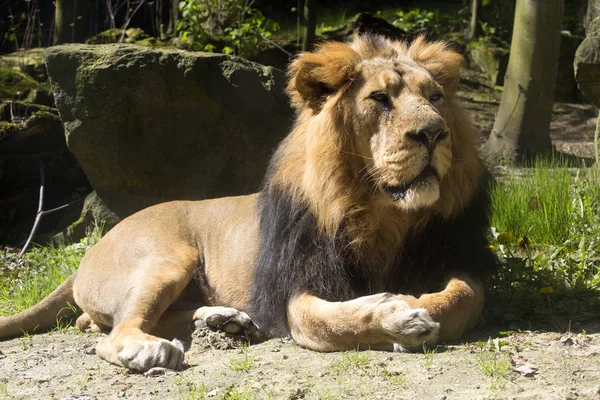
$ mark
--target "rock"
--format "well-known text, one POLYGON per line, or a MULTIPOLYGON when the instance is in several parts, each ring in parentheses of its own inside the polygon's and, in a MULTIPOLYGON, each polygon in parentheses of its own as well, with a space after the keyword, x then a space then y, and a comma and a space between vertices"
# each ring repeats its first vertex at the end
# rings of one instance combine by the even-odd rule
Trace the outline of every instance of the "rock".
POLYGON ((600 16, 598 16, 587 25, 587 36, 578 48, 575 56, 574 65, 575 77, 581 90, 587 99, 597 107, 600 107, 600 16))
POLYGON ((83 208, 81 211, 80 217, 65 230, 54 236, 54 241, 58 243, 74 243, 78 242, 83 238, 89 236, 93 229, 100 229, 104 232, 107 232, 119 222, 120 218, 111 210, 107 206, 97 195, 98 194, 94 191, 87 195, 83 203, 83 208))
POLYGON ((50 90, 44 87, 40 86, 39 88, 31 90, 25 100, 27 102, 34 104, 42 105, 50 107, 54 106, 54 99, 53 95, 50 90))
POLYGON ((481 71, 488 79, 487 84, 492 87, 497 86, 503 86, 509 55, 509 50, 493 45, 483 38, 479 40, 470 42, 467 47, 467 54, 470 65, 481 71))
POLYGON ((577 48, 584 39, 578 36, 573 35, 568 31, 563 31, 561 34, 560 49, 556 84, 555 101, 560 102, 566 102, 573 103, 582 101, 583 97, 578 89, 577 82, 574 75, 573 62, 577 48))
POLYGON ((150 205, 174 199, 199 199, 249 193, 258 190, 272 151, 289 130, 293 115, 283 91, 285 76, 283 72, 238 58, 220 54, 182 52, 175 50, 162 50, 130 45, 63 45, 49 48, 46 53, 47 68, 58 108, 64 125, 68 146, 78 160, 101 200, 121 218, 150 205))

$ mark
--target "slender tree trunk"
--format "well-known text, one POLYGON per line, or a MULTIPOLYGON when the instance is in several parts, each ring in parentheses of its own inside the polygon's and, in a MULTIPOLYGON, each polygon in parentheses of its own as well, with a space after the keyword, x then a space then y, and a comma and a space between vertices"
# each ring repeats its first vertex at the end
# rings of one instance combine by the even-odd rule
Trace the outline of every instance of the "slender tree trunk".
POLYGON ((170 0, 169 26, 168 31, 167 33, 173 36, 176 36, 177 32, 177 26, 179 22, 179 0, 170 0))
POLYGON ((492 132, 484 148, 484 157, 491 162, 497 162, 503 159, 510 161, 522 161, 540 153, 548 152, 552 147, 549 134, 550 121, 555 89, 559 55, 560 27, 563 15, 564 0, 517 0, 508 69, 505 77, 504 92, 492 132))
POLYGON ((89 36, 89 5, 87 0, 55 0, 55 17, 53 39, 53 45, 65 43, 80 43, 85 41, 89 36))
POLYGON ((469 31, 467 37, 468 40, 472 40, 476 38, 479 34, 480 29, 479 20, 479 11, 481 6, 482 0, 471 0, 471 15, 470 26, 469 31))
POLYGON ((304 5, 304 26, 305 24, 304 36, 302 46, 302 51, 310 51, 315 40, 316 32, 316 14, 317 0, 305 0, 304 5))

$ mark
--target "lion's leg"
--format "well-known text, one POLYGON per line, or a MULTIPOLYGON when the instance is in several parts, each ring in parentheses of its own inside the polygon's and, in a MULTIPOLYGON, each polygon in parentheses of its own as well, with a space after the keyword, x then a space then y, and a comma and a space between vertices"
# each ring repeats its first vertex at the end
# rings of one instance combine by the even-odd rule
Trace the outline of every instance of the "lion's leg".
POLYGON ((355 348, 355 346, 394 349, 420 348, 425 343, 435 343, 438 339, 439 324, 433 321, 424 309, 414 308, 407 302, 387 293, 376 294, 342 302, 329 302, 308 294, 302 294, 293 298, 288 307, 288 320, 292 336, 298 344, 315 350, 331 351, 355 348))
POLYGON ((154 367, 164 367, 172 369, 179 369, 183 361, 184 353, 183 344, 178 340, 169 341, 150 334, 158 324, 160 318, 168 308, 178 297, 191 280, 191 276, 197 263, 197 258, 193 256, 176 259, 156 258, 152 265, 148 264, 138 270, 137 279, 127 292, 121 309, 118 314, 114 316, 115 325, 108 336, 100 340, 97 346, 97 354, 107 361, 133 370, 144 371, 154 367))
POLYGON ((440 323, 440 340, 447 341, 459 339, 465 331, 471 328, 476 324, 480 317, 483 309, 484 301, 484 292, 483 287, 480 281, 469 277, 465 275, 456 275, 449 280, 444 290, 440 292, 422 295, 418 298, 407 296, 400 296, 398 297, 405 300, 413 307, 425 309, 433 320, 440 323))

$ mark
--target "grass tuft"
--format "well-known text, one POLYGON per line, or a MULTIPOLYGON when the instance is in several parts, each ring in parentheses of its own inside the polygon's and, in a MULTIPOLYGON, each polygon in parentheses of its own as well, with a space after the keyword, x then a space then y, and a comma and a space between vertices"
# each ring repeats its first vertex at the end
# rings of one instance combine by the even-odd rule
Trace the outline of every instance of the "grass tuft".
MULTIPOLYGON (((67 245, 60 245, 45 247, 34 247, 19 260, 17 254, 4 250, 0 251, 0 295, 0 316, 13 314, 24 310, 36 304, 44 298, 77 269, 82 258, 87 250, 101 238, 101 232, 98 228, 87 238, 78 243, 67 245)), ((60 321, 64 326, 64 322, 60 321)))
POLYGON ((540 160, 523 169, 515 169, 499 179, 492 191, 492 220, 491 243, 501 262, 501 269, 488 284, 491 294, 489 303, 494 305, 488 312, 492 318, 513 321, 543 320, 557 316, 584 313, 599 306, 600 276, 600 169, 596 167, 590 168, 570 168, 561 160, 540 160))

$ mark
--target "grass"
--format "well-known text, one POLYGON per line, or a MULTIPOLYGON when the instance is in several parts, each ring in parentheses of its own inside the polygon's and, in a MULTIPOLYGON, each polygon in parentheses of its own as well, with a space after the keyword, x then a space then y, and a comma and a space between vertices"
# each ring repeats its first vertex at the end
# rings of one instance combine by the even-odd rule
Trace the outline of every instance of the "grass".
POLYGON ((406 383, 406 377, 404 373, 400 371, 389 371, 386 363, 381 364, 382 369, 379 375, 386 380, 392 385, 397 386, 404 386, 406 383))
POLYGON ((370 358, 370 351, 362 352, 357 348, 351 351, 346 351, 341 353, 340 359, 332 363, 329 368, 331 373, 335 374, 340 373, 352 368, 362 368, 369 362, 370 358))
POLYGON ((558 315, 571 315, 575 313, 585 313, 600 306, 599 294, 600 290, 600 171, 599 167, 587 168, 570 168, 560 160, 537 160, 528 168, 513 170, 500 178, 492 191, 492 224, 491 243, 501 262, 501 268, 488 285, 491 292, 490 304, 494 305, 492 309, 488 309, 488 316, 517 321, 541 320, 558 315))
MULTIPOLYGON (((101 235, 99 229, 84 240, 75 244, 33 248, 19 260, 15 254, 4 251, 0 252, 0 295, 0 316, 13 314, 24 310, 36 304, 45 297, 76 270, 82 257, 89 248, 98 241, 101 235)), ((57 321, 61 327, 65 327, 65 321, 57 321)))
POLYGON ((491 378, 491 384, 492 388, 496 388, 500 387, 503 381, 507 379, 511 372, 511 361, 509 356, 492 347, 488 341, 488 343, 478 342, 479 352, 475 357, 481 373, 491 378))
POLYGON ((428 370, 431 368, 433 361, 434 358, 437 353, 437 348, 428 348, 424 343, 423 345, 423 353, 425 361, 425 366, 428 370))
POLYGON ((195 383, 187 381, 181 377, 178 376, 174 378, 174 382, 177 387, 179 394, 188 400, 205 400, 207 397, 207 387, 204 385, 196 385, 195 383))
POLYGON ((242 360, 232 360, 234 359, 229 360, 229 367, 232 371, 239 372, 249 372, 253 368, 254 364, 254 358, 249 355, 248 350, 248 346, 244 346, 243 349, 244 356, 242 360))

